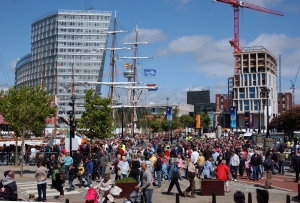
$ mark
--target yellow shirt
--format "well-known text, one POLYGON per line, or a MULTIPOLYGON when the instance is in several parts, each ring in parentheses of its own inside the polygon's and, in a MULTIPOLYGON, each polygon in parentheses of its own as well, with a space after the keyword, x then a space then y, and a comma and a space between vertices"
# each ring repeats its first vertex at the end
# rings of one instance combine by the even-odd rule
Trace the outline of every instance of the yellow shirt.
POLYGON ((205 162, 205 157, 203 156, 199 156, 197 162, 198 167, 199 166, 203 166, 203 165, 205 162))

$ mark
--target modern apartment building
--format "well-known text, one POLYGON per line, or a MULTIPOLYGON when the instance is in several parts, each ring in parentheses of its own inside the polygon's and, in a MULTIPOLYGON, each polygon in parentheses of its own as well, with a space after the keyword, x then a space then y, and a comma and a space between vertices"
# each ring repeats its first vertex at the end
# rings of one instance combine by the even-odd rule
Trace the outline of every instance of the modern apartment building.
POLYGON ((275 56, 265 48, 261 46, 258 47, 254 47, 242 48, 242 52, 234 54, 235 60, 234 85, 233 90, 233 106, 237 107, 237 125, 243 128, 253 128, 258 129, 258 125, 266 126, 267 119, 266 115, 267 95, 264 88, 268 88, 270 91, 268 95, 269 113, 270 122, 273 116, 278 114, 277 94, 276 83, 276 72, 277 62, 275 56), (261 119, 260 118, 261 123, 259 123, 259 115, 261 119))
POLYGON ((36 86, 43 83, 45 89, 50 91, 52 95, 57 95, 57 102, 61 110, 70 110, 69 104, 71 93, 72 75, 74 75, 75 91, 77 98, 82 98, 76 100, 76 118, 84 111, 83 107, 85 91, 91 88, 95 89, 96 93, 100 94, 101 86, 93 84, 82 85, 78 83, 89 82, 102 82, 105 57, 106 51, 103 49, 107 47, 108 33, 110 27, 111 15, 111 11, 83 10, 59 10, 54 12, 47 14, 33 21, 31 27, 31 53, 26 55, 18 60, 15 73, 15 84, 17 88, 24 86, 36 86))
POLYGON ((230 123, 230 115, 229 117, 230 111, 230 96, 227 94, 216 94, 215 97, 216 104, 215 113, 214 126, 219 126, 219 125, 224 128, 229 128, 230 123))
POLYGON ((292 94, 291 92, 287 92, 285 93, 278 93, 278 114, 281 114, 285 112, 285 111, 290 109, 291 107, 292 109, 292 94))

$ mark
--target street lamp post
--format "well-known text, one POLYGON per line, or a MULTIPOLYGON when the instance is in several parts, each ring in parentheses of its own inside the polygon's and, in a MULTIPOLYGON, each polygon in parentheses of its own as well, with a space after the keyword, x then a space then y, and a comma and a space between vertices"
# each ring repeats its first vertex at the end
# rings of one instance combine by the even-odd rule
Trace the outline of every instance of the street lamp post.
POLYGON ((124 122, 123 119, 124 121, 123 115, 124 117, 124 106, 122 106, 122 113, 121 120, 122 118, 121 127, 122 127, 121 132, 121 139, 124 139, 123 130, 124 126, 124 122))
POLYGON ((270 138, 269 127, 269 95, 270 89, 269 88, 265 88, 265 91, 267 100, 266 105, 267 103, 267 129, 266 138, 270 138))
POLYGON ((261 123, 260 119, 261 121, 261 116, 260 112, 261 108, 261 100, 258 100, 259 109, 259 113, 258 117, 259 115, 258 121, 259 125, 258 126, 258 134, 262 133, 261 132, 261 123))

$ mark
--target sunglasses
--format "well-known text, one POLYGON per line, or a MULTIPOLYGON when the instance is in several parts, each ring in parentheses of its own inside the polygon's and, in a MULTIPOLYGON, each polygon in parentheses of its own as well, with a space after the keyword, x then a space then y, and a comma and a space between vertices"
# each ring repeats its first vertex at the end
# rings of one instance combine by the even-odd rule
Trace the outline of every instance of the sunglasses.
POLYGON ((242 196, 237 196, 233 198, 237 199, 244 199, 246 197, 242 196))

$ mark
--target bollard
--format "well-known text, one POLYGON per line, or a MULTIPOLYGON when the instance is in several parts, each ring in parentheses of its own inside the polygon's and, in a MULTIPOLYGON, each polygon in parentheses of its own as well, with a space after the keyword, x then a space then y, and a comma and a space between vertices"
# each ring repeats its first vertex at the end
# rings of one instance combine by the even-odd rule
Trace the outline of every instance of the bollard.
POLYGON ((180 203, 179 198, 179 194, 177 192, 176 197, 176 203, 180 203))
POLYGON ((290 195, 287 195, 286 198, 286 203, 290 203, 290 195))
POLYGON ((69 203, 69 200, 68 197, 65 201, 65 203, 69 203))
POLYGON ((216 203, 216 196, 214 192, 212 195, 212 203, 216 203))
POLYGON ((252 203, 252 195, 249 191, 248 196, 248 203, 252 203))

